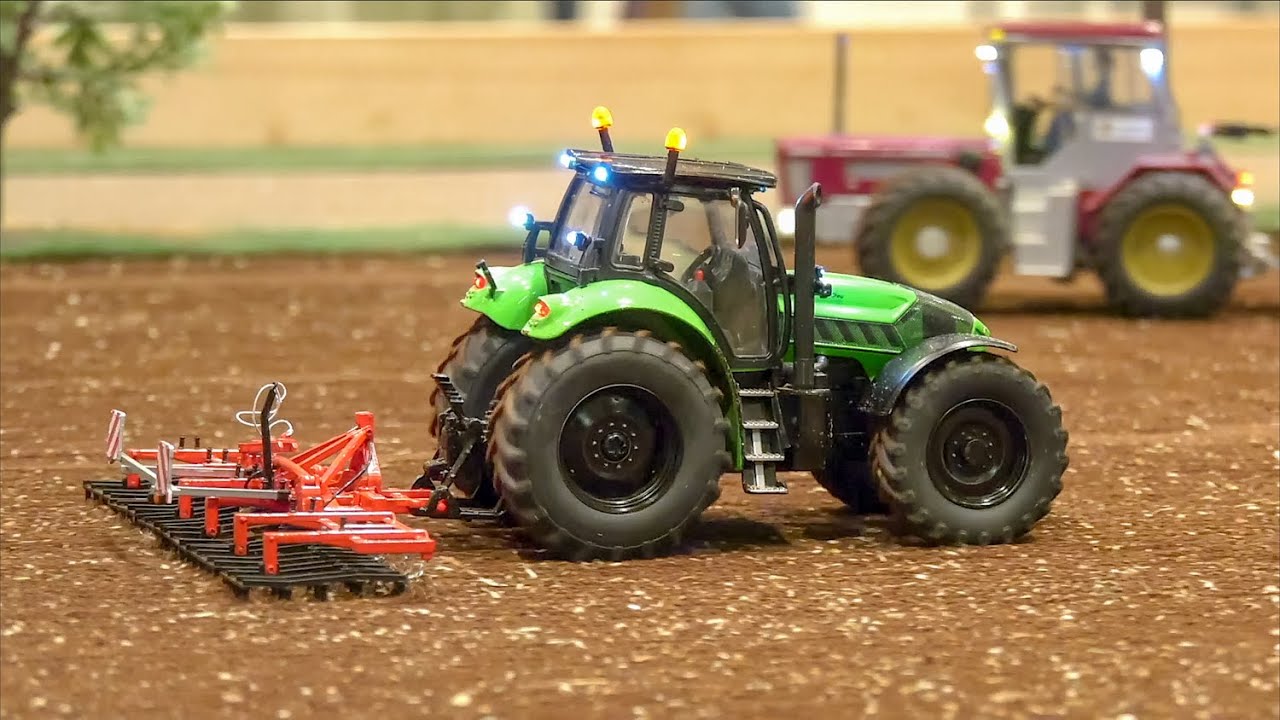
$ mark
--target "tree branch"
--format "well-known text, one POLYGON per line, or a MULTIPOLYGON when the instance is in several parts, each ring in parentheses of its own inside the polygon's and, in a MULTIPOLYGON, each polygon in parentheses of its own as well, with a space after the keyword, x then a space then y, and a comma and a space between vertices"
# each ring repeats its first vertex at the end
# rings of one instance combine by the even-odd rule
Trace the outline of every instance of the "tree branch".
POLYGON ((0 129, 16 110, 15 87, 21 67, 21 62, 26 46, 38 23, 39 11, 44 0, 29 0, 18 17, 16 23, 15 41, 12 50, 12 54, 7 56, 0 55, 0 129))
POLYGON ((37 24, 39 9, 45 0, 28 0, 23 12, 17 17, 14 50, 11 57, 0 57, 6 67, 11 64, 16 65, 37 24))

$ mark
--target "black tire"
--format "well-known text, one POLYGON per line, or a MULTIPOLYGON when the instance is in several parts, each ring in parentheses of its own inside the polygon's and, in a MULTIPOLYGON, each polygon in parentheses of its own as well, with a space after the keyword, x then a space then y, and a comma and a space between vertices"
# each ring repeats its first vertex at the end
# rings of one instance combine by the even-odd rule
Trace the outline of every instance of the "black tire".
MULTIPOLYGON (((720 406, 721 393, 710 384, 699 364, 686 357, 675 343, 663 343, 646 332, 628 333, 607 329, 597 335, 575 337, 565 346, 548 351, 524 364, 505 393, 501 408, 495 413, 492 443, 495 475, 506 507, 534 543, 560 558, 576 560, 652 557, 674 551, 698 516, 720 496, 720 476, 729 468, 728 427, 720 406), (615 435, 635 437, 646 421, 654 428, 652 435, 641 434, 627 452, 637 452, 636 483, 649 483, 628 496, 610 499, 589 492, 584 488, 604 477, 590 464, 604 462, 589 448, 602 447, 615 435), (598 402, 613 407, 642 406, 648 417, 602 410, 595 423, 579 433, 580 423, 590 422, 586 408, 595 408, 598 402), (604 422, 622 421, 617 432, 604 422), (598 446, 587 442, 601 433, 598 446), (650 448, 652 463, 643 455, 650 448)), ((628 454, 612 468, 623 476, 628 454)))
MULTIPOLYGON (((875 197, 860 223, 855 240, 855 249, 861 272, 868 276, 915 287, 973 310, 979 305, 999 268, 1008 246, 1006 218, 994 194, 973 173, 948 165, 926 165, 893 179, 875 197), (930 213, 929 203, 952 201, 947 211, 973 231, 966 242, 977 243, 976 257, 971 268, 957 277, 946 277, 945 264, 928 269, 937 276, 937 282, 923 281, 924 271, 914 273, 895 260, 894 244, 895 232, 906 223, 919 222, 910 213, 930 213)), ((970 263, 970 258, 960 258, 957 262, 970 263)))
POLYGON ((1123 187, 1107 204, 1099 215, 1095 261, 1110 304, 1120 313, 1131 316, 1164 317, 1204 317, 1216 313, 1228 302, 1239 276, 1239 250, 1243 228, 1240 212, 1221 189, 1199 174, 1184 172, 1156 172, 1141 176, 1123 187), (1186 289, 1178 289, 1176 280, 1165 293, 1152 286, 1143 288, 1142 271, 1129 266, 1126 241, 1141 248, 1143 243, 1156 243, 1158 238, 1144 237, 1157 232, 1158 224, 1144 232, 1144 222, 1158 222, 1162 213, 1172 221, 1183 213, 1200 221, 1189 220, 1185 226, 1189 235, 1183 242, 1201 247, 1208 262, 1205 268, 1192 268, 1184 281, 1189 283, 1202 278, 1186 289), (1207 251, 1203 249, 1205 243, 1213 243, 1207 251))
POLYGON ((1062 487, 1062 477, 1068 465, 1066 450, 1068 435, 1062 425, 1060 408, 1054 404, 1047 389, 1029 373, 1002 357, 986 353, 963 353, 930 368, 904 393, 883 429, 872 440, 872 459, 875 476, 891 505, 900 531, 932 544, 989 544, 1010 542, 1028 533, 1047 513, 1062 487), (987 484, 965 483, 952 469, 967 470, 959 456, 969 453, 968 462, 979 466, 982 439, 971 435, 964 454, 949 442, 967 438, 961 433, 984 427, 988 432, 1000 461, 993 463, 987 484), (973 425, 954 425, 967 417, 973 425))
POLYGON ((886 514, 889 510, 889 506, 881 496, 880 490, 874 477, 869 459, 836 455, 829 460, 825 468, 813 473, 815 479, 822 488, 857 514, 864 515, 875 515, 886 514))
MULTIPOLYGON (((480 316, 467 331, 455 339, 445 357, 438 366, 436 372, 447 374, 464 396, 464 409, 470 417, 483 417, 501 385, 511 374, 516 363, 534 347, 535 342, 518 332, 500 327, 485 316, 480 316)), ((492 478, 492 468, 484 459, 485 452, 474 452, 460 473, 455 487, 459 496, 472 498, 479 504, 497 503, 498 497, 492 478)), ((439 417, 449 407, 438 387, 434 387, 429 398, 431 409, 429 433, 439 443, 439 417)))

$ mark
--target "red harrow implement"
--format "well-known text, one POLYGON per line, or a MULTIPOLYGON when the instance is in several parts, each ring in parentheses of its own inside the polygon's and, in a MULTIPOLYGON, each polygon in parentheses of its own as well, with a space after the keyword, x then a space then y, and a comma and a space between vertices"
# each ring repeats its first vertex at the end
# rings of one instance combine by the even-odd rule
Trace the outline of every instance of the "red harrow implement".
POLYGON ((441 498, 431 489, 385 489, 374 443, 374 419, 372 413, 356 412, 354 428, 302 452, 287 420, 274 420, 286 392, 282 384, 272 382, 258 392, 265 397, 256 423, 238 412, 236 420, 259 429, 260 439, 239 443, 236 449, 201 447, 197 436, 193 447, 161 441, 155 450, 123 449, 125 412, 112 411, 106 445, 107 460, 122 466, 123 481, 86 482, 86 497, 96 499, 150 530, 187 559, 223 577, 240 595, 261 587, 285 596, 301 586, 325 597, 339 584, 354 592, 403 592, 409 579, 375 556, 409 554, 431 559, 437 545, 427 531, 400 523, 397 514, 435 515, 430 510, 441 498), (288 427, 282 435, 272 438, 271 428, 281 423, 288 427))

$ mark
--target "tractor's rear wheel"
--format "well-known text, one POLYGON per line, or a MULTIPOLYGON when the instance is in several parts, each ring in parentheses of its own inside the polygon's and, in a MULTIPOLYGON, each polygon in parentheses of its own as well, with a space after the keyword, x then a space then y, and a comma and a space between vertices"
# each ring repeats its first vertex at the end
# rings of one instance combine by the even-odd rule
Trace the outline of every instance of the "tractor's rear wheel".
POLYGON ((503 394, 502 405, 495 414, 492 443, 495 475, 507 510, 532 541, 561 558, 579 560, 651 557, 677 549, 687 529, 720 494, 719 479, 729 466, 728 426, 719 404, 720 397, 697 364, 684 355, 675 343, 663 343, 644 332, 626 333, 608 329, 596 335, 574 337, 567 345, 550 350, 524 364, 503 394))
POLYGON ((875 515, 888 513, 889 506, 882 498, 872 471, 869 459, 865 457, 853 457, 835 454, 828 462, 825 468, 813 473, 815 479, 820 486, 855 513, 862 515, 875 515))
POLYGON ((1025 534, 1046 514, 1060 490, 1068 461, 1066 450, 1068 435, 1062 425, 1061 412, 1042 383, 1007 359, 986 353, 965 353, 926 370, 900 398, 885 427, 873 438, 871 450, 874 474, 893 508, 893 516, 902 532, 933 544, 989 544, 1012 541, 1025 534))
POLYGON ((914 287, 972 309, 980 303, 996 273, 1006 249, 1006 220, 994 194, 972 173, 953 166, 933 165, 913 170, 891 181, 875 198, 863 218, 855 244, 861 271, 866 275, 914 287))
POLYGON ((1101 212, 1098 223, 1096 263, 1111 305, 1122 313, 1135 316, 1202 317, 1215 313, 1227 303, 1239 276, 1240 214, 1224 192, 1200 175, 1183 172, 1158 172, 1139 177, 1120 190, 1101 212))
MULTIPOLYGON (((456 388, 463 393, 465 413, 471 417, 483 417, 504 380, 510 375, 516 362, 534 347, 534 342, 520 333, 502 328, 485 316, 480 316, 468 330, 456 338, 435 372, 447 374, 456 388)), ((483 450, 473 453, 462 469, 454 486, 459 496, 472 498, 479 504, 497 503, 498 497, 490 466, 485 459, 483 450)), ((435 441, 440 442, 440 417, 448 408, 448 403, 436 386, 430 396, 431 413, 429 431, 435 441)))

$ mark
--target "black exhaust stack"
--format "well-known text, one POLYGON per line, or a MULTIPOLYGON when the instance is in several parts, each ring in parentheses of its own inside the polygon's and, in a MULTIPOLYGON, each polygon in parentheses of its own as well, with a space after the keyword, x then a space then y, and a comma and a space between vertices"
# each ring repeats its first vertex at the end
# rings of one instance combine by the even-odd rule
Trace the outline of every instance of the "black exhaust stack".
POLYGON ((792 467, 797 470, 816 470, 825 467, 832 440, 832 425, 829 406, 829 390, 825 373, 818 373, 815 368, 815 296, 819 291, 820 280, 816 263, 816 211, 822 200, 821 184, 814 183, 800 197, 795 206, 796 229, 795 234, 794 304, 793 333, 794 351, 789 393, 795 395, 797 432, 793 433, 793 448, 792 467))
POLYGON ((821 184, 813 183, 798 200, 795 207, 795 232, 794 309, 793 334, 795 346, 792 385, 798 390, 808 390, 814 388, 814 346, 815 296, 818 280, 816 270, 816 210, 822 202, 821 184))

